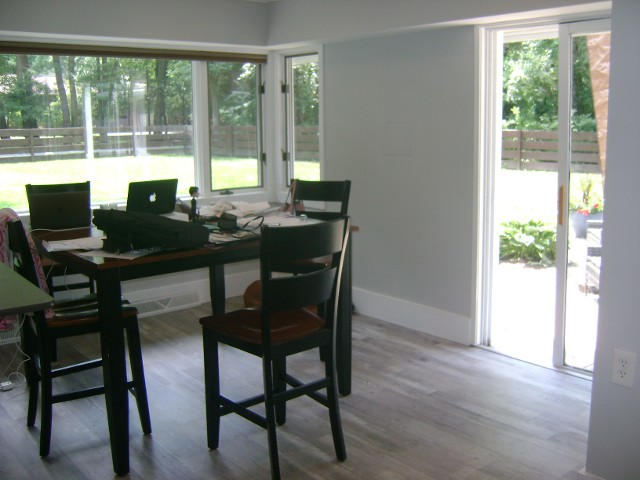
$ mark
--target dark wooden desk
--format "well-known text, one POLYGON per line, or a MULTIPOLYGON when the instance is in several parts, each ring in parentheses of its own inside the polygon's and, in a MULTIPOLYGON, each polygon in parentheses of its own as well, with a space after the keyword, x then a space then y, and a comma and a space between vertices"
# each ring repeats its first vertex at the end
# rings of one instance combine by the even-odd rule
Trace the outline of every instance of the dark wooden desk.
MULTIPOLYGON (((104 362, 105 396, 114 472, 121 477, 129 472, 128 392, 125 386, 126 372, 124 330, 112 319, 121 317, 121 281, 203 268, 209 268, 210 292, 213 313, 223 313, 225 309, 225 294, 224 265, 237 262, 259 258, 259 240, 230 243, 218 248, 210 244, 196 249, 164 252, 129 260, 109 258, 80 256, 72 252, 42 252, 55 261, 91 278, 96 282, 101 324, 101 345, 104 362)), ((340 393, 348 395, 351 389, 351 294, 350 257, 345 262, 344 275, 341 288, 340 328, 337 352, 338 358, 337 363, 340 393)), ((99 234, 95 229, 78 229, 71 231, 38 233, 33 236, 38 240, 55 240, 84 237, 99 234)))
POLYGON ((0 283, 2 290, 0 297, 0 315, 11 315, 42 310, 52 305, 53 298, 6 265, 0 262, 0 283))

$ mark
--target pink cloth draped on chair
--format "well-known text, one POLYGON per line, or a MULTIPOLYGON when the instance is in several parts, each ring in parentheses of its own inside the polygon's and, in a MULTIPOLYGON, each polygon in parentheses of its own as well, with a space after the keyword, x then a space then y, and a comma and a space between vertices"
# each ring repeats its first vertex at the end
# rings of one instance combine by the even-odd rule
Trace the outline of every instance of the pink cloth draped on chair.
MULTIPOLYGON (((8 231, 7 226, 8 222, 20 219, 16 212, 8 208, 0 209, 0 261, 10 267, 13 268, 8 242, 8 231)), ((39 287, 48 293, 48 288, 42 266, 41 260, 30 234, 26 231, 32 255, 38 274, 39 287)), ((0 331, 5 331, 13 328, 18 320, 18 316, 12 315, 10 316, 0 316, 0 331)), ((51 311, 47 310, 47 317, 51 317, 51 311)))

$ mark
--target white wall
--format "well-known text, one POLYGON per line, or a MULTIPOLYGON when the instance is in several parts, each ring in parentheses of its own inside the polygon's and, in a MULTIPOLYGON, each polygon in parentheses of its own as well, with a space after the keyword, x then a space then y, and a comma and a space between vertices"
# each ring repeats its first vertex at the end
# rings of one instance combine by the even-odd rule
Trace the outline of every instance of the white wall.
POLYGON ((378 35, 382 32, 394 32, 428 26, 448 24, 469 24, 481 22, 494 22, 503 19, 530 19, 539 17, 566 14, 576 10, 575 6, 580 6, 580 11, 608 8, 609 2, 589 0, 492 0, 484 1, 470 0, 283 0, 269 4, 269 16, 270 26, 268 40, 270 46, 312 41, 317 42, 329 42, 378 35))
POLYGON ((354 259, 355 305, 362 312, 469 344, 473 274, 474 144, 474 33, 472 27, 456 27, 325 45, 323 52, 325 161, 329 178, 348 178, 352 180, 350 211, 361 232, 354 234, 354 259), (382 311, 391 299, 393 306, 385 316, 382 311))
MULTIPOLYGON (((253 45, 264 46, 267 38, 266 4, 227 0, 9 0, 0 0, 0 31, 25 32, 27 40, 36 41, 38 37, 28 33, 136 39, 185 42, 207 46, 218 44, 241 46, 253 45)), ((173 48, 180 48, 179 44, 173 44, 173 48)))
POLYGON ((611 68, 607 157, 607 170, 605 191, 607 205, 605 237, 603 241, 602 271, 600 297, 600 313, 587 458, 587 472, 608 480, 636 480, 640 478, 640 371, 636 371, 635 388, 626 388, 610 383, 613 349, 619 348, 640 354, 640 312, 638 302, 640 287, 640 221, 635 206, 640 204, 640 153, 636 144, 640 133, 640 27, 640 2, 636 0, 613 0, 611 68))

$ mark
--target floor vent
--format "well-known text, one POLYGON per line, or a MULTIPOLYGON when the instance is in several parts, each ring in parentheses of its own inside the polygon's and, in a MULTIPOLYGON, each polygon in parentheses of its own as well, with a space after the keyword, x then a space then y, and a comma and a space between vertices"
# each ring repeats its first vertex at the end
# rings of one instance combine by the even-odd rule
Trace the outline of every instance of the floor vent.
POLYGON ((188 292, 183 294, 157 299, 153 299, 137 302, 133 302, 137 308, 139 313, 139 317, 149 316, 155 314, 178 310, 178 309, 194 307, 201 304, 198 294, 195 292, 188 292))

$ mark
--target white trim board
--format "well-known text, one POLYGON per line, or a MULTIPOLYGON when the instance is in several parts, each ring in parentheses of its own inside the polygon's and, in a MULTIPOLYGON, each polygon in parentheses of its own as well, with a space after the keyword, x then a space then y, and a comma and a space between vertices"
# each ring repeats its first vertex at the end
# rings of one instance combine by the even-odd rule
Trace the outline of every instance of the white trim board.
POLYGON ((467 345, 471 344, 469 335, 471 320, 466 317, 434 308, 381 294, 353 287, 353 302, 357 312, 374 318, 461 344, 467 345))
MULTIPOLYGON (((469 326, 471 322, 467 317, 389 296, 353 287, 353 301, 358 313, 447 340, 466 345, 470 345, 469 326)), ((131 303, 142 306, 141 317, 184 309, 209 302, 209 281, 206 269, 129 281, 123 283, 123 293, 131 303), (152 303, 157 303, 158 309, 153 309, 152 303)), ((225 274, 226 298, 241 296, 248 285, 259 277, 258 269, 225 274)))

